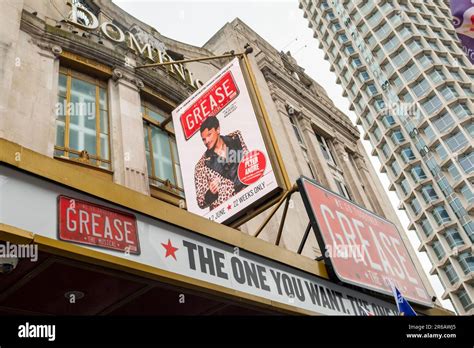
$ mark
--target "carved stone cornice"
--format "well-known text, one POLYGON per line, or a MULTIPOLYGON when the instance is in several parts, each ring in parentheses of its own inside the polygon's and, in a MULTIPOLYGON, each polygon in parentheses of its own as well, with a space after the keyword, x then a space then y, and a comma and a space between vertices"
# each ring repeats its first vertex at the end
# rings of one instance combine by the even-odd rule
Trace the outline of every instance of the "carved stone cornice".
POLYGON ((124 76, 123 72, 122 71, 118 69, 114 69, 112 73, 112 79, 115 83, 116 82, 123 78, 124 76))
POLYGON ((353 157, 355 163, 357 168, 360 170, 368 171, 367 164, 367 163, 364 157, 362 156, 357 152, 355 152, 352 157, 353 157))
POLYGON ((126 64, 126 57, 129 52, 124 45, 118 44, 114 50, 96 42, 92 39, 78 35, 61 28, 48 25, 46 22, 24 10, 23 9, 20 27, 19 29, 31 36, 31 41, 43 50, 45 55, 49 51, 52 57, 57 57, 60 50, 52 50, 55 46, 60 47, 61 51, 70 52, 79 56, 99 62, 111 68, 112 70, 117 68, 122 72, 131 76, 125 78, 139 89, 145 85, 152 86, 156 91, 172 101, 179 102, 185 99, 193 92, 192 88, 177 80, 171 76, 163 69, 143 69, 135 71, 132 67, 126 64))
POLYGON ((63 51, 61 47, 57 45, 53 45, 51 48, 51 50, 56 58, 58 58, 61 54, 63 51))
POLYGON ((134 73, 130 73, 120 68, 115 68, 112 72, 112 77, 111 75, 112 80, 116 83, 121 83, 126 82, 126 84, 130 87, 135 87, 138 91, 144 88, 145 85, 142 80, 136 77, 134 73))
POLYGON ((31 41, 33 43, 41 49, 40 54, 43 56, 51 58, 55 58, 55 59, 59 57, 63 51, 61 46, 53 44, 53 43, 43 41, 38 39, 32 38, 31 41))
POLYGON ((142 90, 144 87, 145 86, 142 80, 138 78, 135 78, 133 81, 133 82, 137 87, 140 90, 142 90))

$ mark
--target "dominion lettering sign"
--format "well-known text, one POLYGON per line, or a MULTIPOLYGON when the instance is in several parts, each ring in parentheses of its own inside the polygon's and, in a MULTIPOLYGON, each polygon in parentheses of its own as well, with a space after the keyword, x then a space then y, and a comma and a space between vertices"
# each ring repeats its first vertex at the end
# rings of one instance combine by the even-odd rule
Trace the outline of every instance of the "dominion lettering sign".
MULTIPOLYGON (((114 43, 119 44, 125 43, 129 49, 137 55, 146 59, 153 63, 173 62, 174 61, 166 51, 165 45, 159 40, 136 25, 133 25, 129 30, 125 32, 118 26, 110 21, 105 21, 100 24, 97 16, 88 9, 79 3, 67 3, 71 6, 71 10, 67 19, 67 22, 82 30, 90 32, 99 31, 101 35, 114 43)), ((191 72, 180 63, 171 64, 166 67, 167 71, 178 79, 195 89, 198 88, 204 84, 198 79, 193 78, 191 72)))

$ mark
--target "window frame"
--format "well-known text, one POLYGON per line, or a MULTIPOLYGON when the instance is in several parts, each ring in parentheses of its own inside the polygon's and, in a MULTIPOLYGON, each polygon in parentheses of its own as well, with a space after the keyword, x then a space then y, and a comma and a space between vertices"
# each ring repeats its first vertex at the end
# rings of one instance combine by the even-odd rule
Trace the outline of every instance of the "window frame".
POLYGON ((466 146, 469 142, 469 141, 466 137, 462 132, 462 131, 458 129, 456 133, 452 132, 450 132, 450 136, 445 139, 444 141, 452 153, 454 153, 460 150, 466 146))
POLYGON ((429 220, 426 217, 419 222, 421 223, 419 223, 422 230, 426 237, 428 237, 432 235, 434 230, 429 220))
POLYGON ((459 280, 459 276, 456 271, 454 267, 451 263, 448 263, 443 269, 443 270, 445 273, 447 278, 451 285, 452 285, 456 284, 459 280))
POLYGON ((164 126, 161 124, 164 120, 161 123, 150 116, 147 111, 148 109, 156 113, 164 114, 163 116, 165 120, 172 115, 170 114, 142 97, 141 100, 141 109, 143 128, 147 133, 148 143, 148 150, 150 153, 151 168, 147 168, 148 170, 147 174, 151 185, 153 188, 162 189, 166 188, 166 191, 179 196, 179 197, 184 198, 184 184, 182 179, 182 175, 180 172, 181 178, 178 178, 178 174, 176 169, 176 165, 181 166, 178 153, 178 158, 176 158, 174 153, 177 148, 175 133, 172 127, 168 127, 172 124, 172 120, 164 126), (153 154, 152 133, 152 127, 155 127, 167 134, 168 142, 171 158, 170 158, 172 165, 172 171, 175 182, 174 184, 168 179, 164 179, 158 176, 155 172, 155 162, 153 154), (156 182, 163 184, 159 186, 153 183, 156 182), (175 143, 175 147, 172 146, 173 138, 175 143), (182 187, 178 186, 181 181, 182 187))
MULTIPOLYGON (((464 173, 468 175, 471 174, 474 168, 474 152, 470 152, 462 155, 458 158, 458 162, 462 169, 464 173)), ((458 171, 460 174, 459 170, 458 171)))
POLYGON ((436 240, 438 241, 433 242, 432 246, 431 244, 432 249, 438 260, 439 261, 441 261, 444 257, 446 254, 445 250, 440 241, 436 240))
POLYGON ((452 250, 457 247, 459 246, 463 246, 465 244, 464 241, 458 231, 457 228, 453 227, 454 228, 450 228, 444 233, 444 237, 446 241, 451 249, 452 250))
POLYGON ((467 275, 474 272, 474 263, 472 263, 474 259, 474 257, 470 252, 466 251, 458 255, 457 260, 458 262, 465 275, 467 275))
POLYGON ((336 163, 331 149, 328 142, 325 137, 317 133, 314 133, 319 144, 322 155, 326 162, 334 166, 337 166, 337 163, 336 163), (327 154, 327 157, 324 155, 327 154))
POLYGON ((412 161, 416 159, 416 156, 410 146, 409 146, 402 148, 400 151, 400 155, 404 161, 405 164, 407 164, 412 161), (411 154, 412 155, 407 154, 408 150, 411 154))
POLYGON ((439 197, 433 185, 431 184, 426 184, 421 187, 421 192, 423 197, 426 204, 428 204, 439 199, 439 197))
POLYGON ((66 95, 64 96, 66 105, 64 117, 64 133, 63 146, 56 144, 57 140, 58 122, 58 115, 56 111, 55 126, 56 133, 54 148, 54 157, 78 163, 109 172, 112 172, 112 162, 110 122, 111 119, 109 101, 110 100, 107 86, 107 82, 102 79, 96 78, 65 66, 60 66, 58 76, 58 89, 57 98, 61 97, 59 90, 59 76, 63 74, 66 78, 66 95), (70 141, 70 136, 71 116, 70 112, 72 85, 72 78, 95 85, 95 136, 96 140, 95 144, 96 148, 95 155, 89 153, 84 149, 80 151, 69 147, 70 141), (107 141, 108 159, 101 158, 101 111, 107 112, 107 141), (102 109, 100 103, 100 91, 101 87, 105 92, 105 101, 106 109, 102 109), (107 164, 107 167, 101 166, 98 162, 107 164), (70 157, 71 153, 78 157, 70 157))
POLYGON ((469 296, 466 290, 462 289, 456 293, 456 295, 457 297, 462 306, 463 306, 464 310, 468 311, 469 309, 473 307, 473 303, 469 297, 469 296), (464 301, 465 298, 467 298, 467 301, 464 301))
POLYGON ((338 179, 334 178, 336 185, 340 194, 341 195, 349 200, 353 200, 348 188, 347 189, 347 185, 342 181, 338 179))
POLYGON ((432 210, 432 214, 434 218, 438 225, 438 226, 442 226, 443 224, 448 223, 452 221, 447 210, 446 209, 443 205, 441 205, 436 207, 432 210), (441 216, 441 209, 446 216, 446 217, 441 216))

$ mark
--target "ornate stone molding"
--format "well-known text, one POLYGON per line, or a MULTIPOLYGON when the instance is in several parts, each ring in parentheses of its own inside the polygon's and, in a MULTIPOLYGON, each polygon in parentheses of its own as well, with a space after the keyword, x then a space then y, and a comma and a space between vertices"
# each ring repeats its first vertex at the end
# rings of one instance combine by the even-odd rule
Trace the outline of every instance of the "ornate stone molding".
MULTIPOLYGON (((337 138, 333 138, 332 141, 332 142, 337 153, 341 156, 347 156, 347 151, 346 151, 344 143, 337 138)), ((333 134, 337 134, 336 132, 333 134)))
POLYGON ((111 77, 115 84, 121 83, 129 87, 130 88, 135 89, 138 91, 144 88, 146 86, 145 85, 142 79, 136 77, 135 74, 129 72, 119 68, 115 68, 112 72, 112 76, 111 77))
POLYGON ((44 41, 40 39, 32 38, 31 41, 33 43, 41 49, 41 50, 40 54, 46 57, 54 58, 58 58, 61 54, 63 51, 61 46, 53 44, 49 42, 44 41))
POLYGON ((276 93, 272 91, 270 92, 272 100, 276 102, 278 100, 278 96, 277 93, 276 93))
POLYGON ((303 131, 308 131, 312 132, 313 131, 312 126, 312 121, 310 117, 302 111, 301 114, 302 115, 300 119, 299 117, 300 125, 303 131))
POLYGON ((356 165, 359 170, 363 170, 367 171, 367 164, 363 156, 362 157, 359 153, 355 152, 353 155, 354 161, 356 165))
POLYGON ((63 52, 62 47, 61 47, 57 45, 53 45, 51 48, 51 50, 55 57, 58 58, 61 54, 63 52))
POLYGON ((122 71, 118 69, 114 69, 112 73, 112 79, 115 83, 116 82, 124 77, 124 75, 122 71))
POLYGON ((133 81, 135 85, 136 85, 139 90, 143 89, 145 85, 144 86, 144 82, 141 79, 137 78, 136 77, 133 81))

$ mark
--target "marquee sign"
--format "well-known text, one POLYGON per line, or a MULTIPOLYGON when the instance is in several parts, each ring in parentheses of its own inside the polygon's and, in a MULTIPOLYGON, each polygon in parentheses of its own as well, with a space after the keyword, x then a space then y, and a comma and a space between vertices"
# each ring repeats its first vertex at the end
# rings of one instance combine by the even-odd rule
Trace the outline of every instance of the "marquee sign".
MULTIPOLYGON (((193 232, 135 212, 138 238, 141 242, 141 254, 136 254, 84 244, 82 247, 188 277, 276 302, 318 314, 337 315, 365 315, 365 309, 377 315, 397 315, 396 305, 336 284, 308 273, 193 232)), ((10 204, 0 204, 0 222, 53 239, 58 239, 56 222, 64 215, 64 209, 58 209, 58 196, 67 196, 64 201, 69 208, 70 198, 76 200, 76 215, 81 208, 90 214, 95 213, 103 217, 125 222, 131 212, 112 204, 47 181, 43 179, 0 165, 0 182, 8 182, 8 185, 0 185, 0 199, 10 204)), ((118 233, 112 231, 112 239, 118 233)))
POLYGON ((320 245, 321 250, 325 250, 324 256, 327 263, 333 270, 338 279, 344 282, 390 295, 392 294, 390 284, 395 284, 407 299, 428 306, 432 306, 431 299, 427 292, 404 243, 397 229, 394 224, 357 205, 343 197, 327 190, 312 180, 303 177, 298 180, 298 185, 314 231, 320 245))
POLYGON ((134 215, 118 210, 76 199, 64 196, 58 196, 58 239, 126 252, 134 254, 140 254, 136 220, 134 215))

